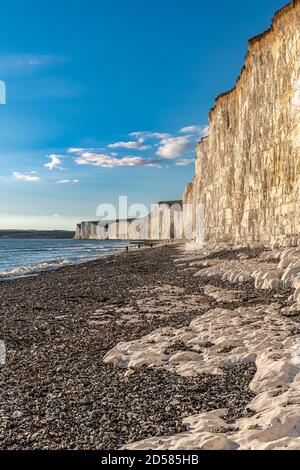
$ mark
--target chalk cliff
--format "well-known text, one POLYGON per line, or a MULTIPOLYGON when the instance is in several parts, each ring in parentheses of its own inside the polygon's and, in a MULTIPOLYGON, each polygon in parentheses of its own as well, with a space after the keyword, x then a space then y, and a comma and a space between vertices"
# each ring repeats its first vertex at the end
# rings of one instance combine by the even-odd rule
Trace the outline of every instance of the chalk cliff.
POLYGON ((195 224, 197 203, 203 204, 205 212, 205 228, 207 237, 221 241, 246 242, 258 241, 267 242, 300 234, 300 0, 295 0, 276 13, 270 29, 261 35, 250 40, 249 47, 244 66, 234 89, 218 97, 215 104, 209 115, 209 131, 207 136, 201 140, 196 149, 196 174, 194 180, 186 189, 184 195, 184 203, 192 204, 195 224))
POLYGON ((108 228, 108 224, 101 224, 97 221, 91 221, 89 222, 83 222, 77 225, 75 236, 74 238, 77 240, 86 240, 107 239, 106 231, 108 228))
POLYGON ((109 239, 114 240, 156 240, 183 239, 183 218, 182 201, 169 201, 167 202, 159 202, 153 206, 151 214, 147 217, 134 219, 111 221, 101 221, 83 222, 77 225, 75 239, 80 240, 105 240, 109 239))

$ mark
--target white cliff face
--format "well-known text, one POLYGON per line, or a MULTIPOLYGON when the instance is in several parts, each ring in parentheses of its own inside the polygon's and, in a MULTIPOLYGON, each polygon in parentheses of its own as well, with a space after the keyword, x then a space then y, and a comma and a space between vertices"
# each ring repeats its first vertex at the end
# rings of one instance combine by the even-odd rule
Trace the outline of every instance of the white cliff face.
POLYGON ((183 240, 183 213, 181 205, 177 204, 173 206, 169 203, 159 203, 154 206, 151 215, 140 219, 135 219, 126 221, 106 222, 108 224, 95 222, 84 222, 78 225, 76 232, 75 239, 100 240, 108 239, 115 240, 168 240, 172 239, 183 240))
POLYGON ((205 226, 207 238, 235 242, 254 241, 267 242, 300 233, 300 78, 300 1, 296 0, 275 14, 272 28, 262 35, 249 41, 249 49, 244 67, 234 90, 219 97, 209 117, 209 135, 201 141, 197 147, 196 174, 194 181, 185 190, 184 202, 192 203, 195 211, 198 202, 205 205, 205 226))
POLYGON ((77 240, 104 240, 108 239, 108 235, 106 226, 101 225, 96 222, 82 222, 81 224, 77 225, 75 236, 76 241, 77 240))

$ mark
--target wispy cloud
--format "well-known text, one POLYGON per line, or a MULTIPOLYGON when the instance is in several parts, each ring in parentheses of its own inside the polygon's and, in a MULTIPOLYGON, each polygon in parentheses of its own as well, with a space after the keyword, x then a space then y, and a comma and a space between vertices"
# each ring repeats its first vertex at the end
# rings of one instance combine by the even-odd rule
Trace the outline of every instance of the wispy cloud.
POLYGON ((151 149, 151 146, 149 145, 143 145, 144 139, 140 139, 142 140, 136 141, 118 142, 108 145, 108 148, 116 149, 117 148, 121 148, 134 150, 143 151, 151 149))
POLYGON ((62 161, 62 157, 54 154, 51 155, 46 158, 49 158, 50 160, 50 162, 44 165, 44 166, 50 170, 57 168, 61 170, 64 169, 61 167, 62 161))
POLYGON ((88 150, 89 149, 81 148, 70 148, 66 151, 70 154, 80 154, 88 150))
POLYGON ((195 160, 193 159, 180 159, 175 162, 175 166, 182 167, 188 166, 189 165, 194 164, 195 160))
POLYGON ((32 72, 36 71, 42 67, 49 66, 53 65, 57 63, 66 61, 67 59, 61 56, 42 55, 36 54, 0 54, 0 67, 1 71, 6 73, 15 72, 32 72))
POLYGON ((161 157, 167 159, 171 159, 176 158, 181 156, 188 150, 192 147, 192 140, 190 135, 186 135, 188 136, 172 137, 165 138, 161 140, 160 145, 156 154, 161 157))
POLYGON ((142 131, 139 131, 129 134, 130 137, 134 137, 134 138, 146 140, 147 139, 155 139, 159 140, 167 138, 171 136, 169 133, 155 132, 142 131))
POLYGON ((37 176, 36 177, 34 172, 27 174, 29 173, 22 173, 15 171, 12 173, 13 177, 14 177, 18 180, 26 182, 38 182, 40 181, 40 177, 37 176))
POLYGON ((63 179, 65 180, 61 180, 56 183, 60 184, 76 184, 80 182, 78 179, 63 179))
POLYGON ((78 165, 91 165, 104 168, 127 167, 159 167, 159 165, 155 159, 149 158, 145 158, 134 156, 128 156, 120 158, 114 157, 110 155, 102 154, 92 153, 86 152, 88 153, 84 153, 78 157, 75 160, 78 165))
POLYGON ((142 139, 143 141, 152 139, 158 141, 155 145, 159 148, 155 154, 164 159, 172 159, 184 156, 195 144, 199 138, 207 134, 208 130, 208 127, 203 125, 192 125, 190 126, 186 126, 181 128, 178 133, 171 135, 173 134, 162 132, 155 132, 139 131, 131 133, 129 137, 134 137, 138 139, 142 139), (177 135, 181 133, 186 135, 177 135))
POLYGON ((206 135, 208 131, 208 126, 198 125, 190 125, 192 126, 188 126, 181 128, 179 132, 183 134, 195 134, 206 135))
MULTIPOLYGON (((68 149, 67 148, 67 153, 74 156, 78 155, 78 156, 83 154, 84 153, 101 153, 106 152, 106 147, 102 148, 90 147, 78 148, 80 147, 72 147, 68 149)), ((110 152, 111 155, 119 155, 115 152, 110 152)))
POLYGON ((130 133, 128 140, 118 141, 107 145, 106 149, 96 148, 90 148, 70 147, 66 152, 75 158, 75 163, 79 165, 90 165, 105 168, 130 167, 145 167, 160 168, 167 165, 165 160, 176 160, 173 165, 183 167, 191 164, 195 161, 191 157, 191 150, 198 141, 200 136, 207 132, 207 126, 194 125, 183 127, 174 135, 166 132, 138 131, 130 133), (124 154, 126 150, 148 151, 155 148, 155 157, 148 154, 137 156, 128 155, 124 154), (108 150, 121 149, 118 153, 106 151, 108 150))

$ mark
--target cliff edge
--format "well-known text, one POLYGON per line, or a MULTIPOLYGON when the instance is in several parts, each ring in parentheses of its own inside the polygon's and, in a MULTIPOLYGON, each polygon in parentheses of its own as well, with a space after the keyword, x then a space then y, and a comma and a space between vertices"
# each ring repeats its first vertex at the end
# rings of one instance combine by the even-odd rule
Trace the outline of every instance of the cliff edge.
POLYGON ((203 204, 205 209, 205 225, 207 239, 219 241, 230 241, 234 243, 253 242, 268 242, 300 235, 300 69, 300 0, 295 0, 277 12, 274 17, 271 28, 261 35, 250 40, 244 66, 234 89, 218 97, 215 104, 209 115, 209 135, 201 140, 196 149, 196 172, 194 180, 186 189, 184 195, 184 203, 192 204, 195 218, 198 204, 203 204))

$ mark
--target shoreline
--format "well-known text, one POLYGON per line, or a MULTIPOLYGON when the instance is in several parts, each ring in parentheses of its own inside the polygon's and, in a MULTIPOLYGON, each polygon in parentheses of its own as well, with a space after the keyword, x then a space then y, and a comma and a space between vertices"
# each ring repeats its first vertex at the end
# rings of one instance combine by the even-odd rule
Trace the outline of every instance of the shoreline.
MULTIPOLYGON (((121 254, 126 250, 126 246, 130 246, 133 250, 136 245, 133 241, 132 245, 128 244, 118 250, 113 250, 105 252, 105 254, 99 255, 92 258, 88 258, 80 260, 72 261, 67 260, 67 262, 54 267, 42 268, 38 268, 38 264, 48 264, 48 261, 42 260, 37 262, 36 265, 18 266, 13 270, 20 270, 28 268, 32 268, 32 270, 25 274, 14 275, 10 272, 4 275, 3 272, 0 276, 0 282, 4 282, 9 281, 31 277, 34 277, 47 272, 54 271, 69 266, 81 265, 93 261, 97 261, 103 258, 116 255, 121 254)), ((52 260, 57 262, 58 260, 52 260)), ((122 240, 119 241, 122 242, 122 240)))
MULTIPOLYGON (((255 402, 262 392, 253 386, 261 372, 259 362, 251 352, 253 328, 259 327, 264 334, 265 322, 277 315, 275 322, 282 325, 274 335, 283 335, 289 341, 297 337, 290 333, 291 324, 297 327, 295 320, 282 318, 274 306, 274 294, 282 308, 289 305, 290 289, 281 289, 275 292, 256 288, 253 281, 240 282, 238 287, 214 275, 209 277, 209 269, 219 269, 244 257, 246 263, 265 263, 259 260, 264 253, 262 249, 219 250, 207 254, 183 251, 181 245, 136 250, 46 272, 33 278, 22 278, 0 284, 0 340, 6 341, 7 363, 0 368, 2 394, 0 400, 0 449, 112 449, 130 448, 179 449, 184 435, 190 449, 207 448, 207 436, 216 448, 234 448, 236 428, 256 418, 255 402), (232 316, 237 316, 242 325, 234 335, 235 340, 246 341, 244 347, 250 348, 241 360, 238 344, 230 337, 232 316), (205 439, 199 425, 203 413, 206 421, 205 439), (201 332, 211 321, 215 329, 201 332), (257 325, 251 324, 255 317, 257 325)), ((273 258, 274 252, 267 252, 273 258)))
MULTIPOLYGON (((141 251, 147 249, 151 249, 168 246, 178 246, 185 242, 181 241, 176 241, 172 242, 167 241, 163 242, 159 241, 153 241, 153 242, 145 240, 139 241, 135 241, 115 240, 118 242, 127 242, 127 244, 119 250, 115 250, 107 251, 105 254, 97 256, 93 258, 88 258, 80 260, 67 262, 67 263, 59 265, 55 267, 44 268, 36 268, 32 265, 33 270, 27 274, 11 275, 11 273, 7 273, 7 275, 0 274, 0 282, 14 281, 20 279, 26 279, 26 278, 39 276, 41 274, 49 272, 58 270, 70 266, 75 266, 84 264, 89 263, 94 261, 98 261, 107 257, 113 256, 117 256, 124 253, 128 254, 137 251, 141 251)), ((20 266, 14 269, 22 269, 32 267, 29 265, 27 266, 20 266)), ((42 260, 36 264, 43 264, 48 262, 42 260)), ((101 240, 86 240, 89 241, 103 241, 101 240)), ((76 242, 77 240, 73 240, 76 242)))

